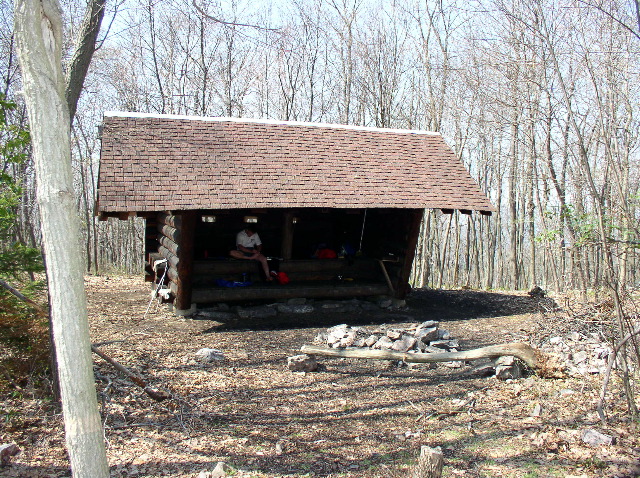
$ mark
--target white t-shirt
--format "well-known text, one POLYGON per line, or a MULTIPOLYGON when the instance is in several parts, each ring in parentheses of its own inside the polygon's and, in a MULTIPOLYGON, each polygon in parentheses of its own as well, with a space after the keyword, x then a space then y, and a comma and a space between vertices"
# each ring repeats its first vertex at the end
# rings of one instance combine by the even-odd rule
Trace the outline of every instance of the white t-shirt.
POLYGON ((261 245, 262 243, 258 234, 254 232, 251 236, 248 236, 245 230, 241 230, 237 235, 236 240, 236 244, 250 249, 255 247, 261 245))

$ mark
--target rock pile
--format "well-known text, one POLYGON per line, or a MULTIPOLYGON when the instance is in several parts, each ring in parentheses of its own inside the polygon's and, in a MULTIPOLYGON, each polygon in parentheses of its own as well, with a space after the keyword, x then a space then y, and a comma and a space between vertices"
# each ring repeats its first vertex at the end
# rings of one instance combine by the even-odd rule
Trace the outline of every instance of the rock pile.
POLYGON ((567 334, 552 336, 542 342, 539 347, 543 352, 555 354, 567 365, 567 372, 575 376, 593 374, 601 374, 605 372, 609 356, 612 352, 612 349, 608 343, 601 339, 599 333, 587 333, 585 334, 574 331, 567 334))
POLYGON ((399 352, 430 352, 435 353, 459 351, 459 345, 457 341, 452 339, 448 330, 438 328, 438 322, 432 321, 427 321, 406 328, 402 328, 382 326, 371 331, 364 327, 353 327, 346 324, 342 324, 329 328, 326 332, 322 332, 314 339, 314 343, 334 348, 359 347, 388 350, 399 352))
MULTIPOLYGON (((384 326, 371 330, 364 327, 353 327, 346 324, 337 325, 318 334, 314 340, 314 344, 337 348, 355 347, 386 350, 407 353, 433 353, 458 352, 460 346, 457 340, 452 338, 450 332, 439 327, 439 323, 435 321, 427 321, 419 324, 413 324, 403 328, 384 326)), ((494 375, 500 379, 511 379, 521 377, 524 371, 518 360, 512 357, 501 357, 492 361, 484 361, 473 368, 470 373, 482 376, 494 375)), ((460 361, 441 362, 445 367, 456 368, 461 367, 465 364, 460 361)))

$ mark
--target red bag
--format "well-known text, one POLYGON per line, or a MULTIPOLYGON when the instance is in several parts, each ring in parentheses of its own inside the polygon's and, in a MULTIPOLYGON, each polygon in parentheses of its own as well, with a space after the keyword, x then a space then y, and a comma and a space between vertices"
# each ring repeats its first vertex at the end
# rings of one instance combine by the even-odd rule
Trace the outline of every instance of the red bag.
POLYGON ((327 248, 323 248, 318 250, 317 254, 317 258, 320 259, 333 259, 337 258, 337 254, 334 250, 327 248))
POLYGON ((289 277, 288 276, 285 272, 278 272, 275 278, 280 285, 285 285, 289 283, 290 281, 289 277))

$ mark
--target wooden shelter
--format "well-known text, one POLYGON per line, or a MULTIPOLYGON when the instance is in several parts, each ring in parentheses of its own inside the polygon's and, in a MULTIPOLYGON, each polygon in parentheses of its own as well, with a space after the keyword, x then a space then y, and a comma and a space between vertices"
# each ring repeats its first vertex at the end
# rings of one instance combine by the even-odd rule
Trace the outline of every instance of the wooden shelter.
POLYGON ((418 131, 275 121, 106 112, 103 123, 101 159, 96 210, 100 218, 140 216, 146 218, 147 279, 155 281, 164 274, 177 310, 189 310, 193 304, 222 301, 298 297, 347 297, 386 294, 402 297, 406 292, 424 208, 490 214, 495 209, 440 134, 418 131), (230 258, 229 251, 235 248, 235 236, 248 222, 257 225, 266 255, 280 258, 274 265, 291 278, 288 285, 263 284, 257 262, 230 258), (337 252, 338 258, 314 259, 314 251, 323 246, 337 252), (253 285, 242 287, 224 287, 249 278, 253 285), (166 272, 153 265, 165 259, 168 266, 166 272))

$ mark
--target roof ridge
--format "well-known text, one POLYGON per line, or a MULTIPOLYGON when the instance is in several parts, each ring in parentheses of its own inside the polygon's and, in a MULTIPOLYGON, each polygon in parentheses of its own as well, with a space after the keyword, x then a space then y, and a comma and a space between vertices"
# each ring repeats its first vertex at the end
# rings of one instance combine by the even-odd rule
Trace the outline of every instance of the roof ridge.
POLYGON ((398 129, 351 125, 324 123, 289 121, 270 119, 249 118, 215 117, 164 114, 131 112, 115 111, 105 111, 104 117, 148 118, 171 119, 193 121, 228 122, 258 124, 311 127, 340 129, 386 133, 403 134, 413 134, 441 136, 442 133, 422 130, 398 129))

